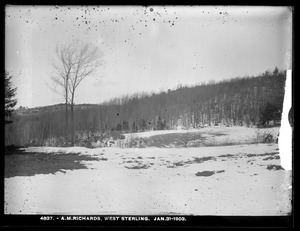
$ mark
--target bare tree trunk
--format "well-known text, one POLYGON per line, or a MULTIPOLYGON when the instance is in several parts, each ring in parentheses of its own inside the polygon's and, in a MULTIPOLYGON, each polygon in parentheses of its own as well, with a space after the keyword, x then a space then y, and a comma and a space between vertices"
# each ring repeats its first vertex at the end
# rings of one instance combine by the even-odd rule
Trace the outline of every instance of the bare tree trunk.
POLYGON ((74 105, 73 103, 69 106, 71 106, 71 146, 75 146, 75 132, 74 117, 74 105))
POLYGON ((70 105, 71 113, 71 146, 75 146, 75 131, 74 116, 74 101, 75 91, 74 87, 72 92, 71 90, 71 101, 70 105))
POLYGON ((68 92, 69 76, 69 72, 66 77, 65 86, 65 105, 66 113, 65 111, 66 115, 65 113, 66 121, 66 142, 68 146, 70 142, 70 136, 69 125, 68 108, 68 92))
POLYGON ((65 135, 66 143, 69 144, 69 124, 68 109, 68 104, 66 99, 65 108, 66 109, 65 116, 66 128, 65 135))

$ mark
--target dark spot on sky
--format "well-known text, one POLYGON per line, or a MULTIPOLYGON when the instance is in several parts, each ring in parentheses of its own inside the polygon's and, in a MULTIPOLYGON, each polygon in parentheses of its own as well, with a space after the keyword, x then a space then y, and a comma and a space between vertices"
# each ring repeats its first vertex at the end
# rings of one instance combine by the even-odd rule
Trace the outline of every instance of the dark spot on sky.
POLYGON ((150 11, 153 12, 153 8, 150 8, 150 11))

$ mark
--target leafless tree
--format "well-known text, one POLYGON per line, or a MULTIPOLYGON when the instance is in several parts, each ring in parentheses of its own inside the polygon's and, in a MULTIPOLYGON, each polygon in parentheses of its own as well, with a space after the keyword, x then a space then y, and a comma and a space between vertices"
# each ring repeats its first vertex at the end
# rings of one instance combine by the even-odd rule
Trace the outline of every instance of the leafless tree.
POLYGON ((52 80, 63 92, 57 91, 64 96, 66 109, 65 115, 66 123, 66 136, 68 141, 71 134, 71 145, 74 146, 75 142, 74 112, 75 96, 76 90, 82 81, 86 78, 93 75, 98 67, 102 64, 101 60, 102 54, 99 49, 100 48, 87 44, 82 45, 79 43, 74 43, 66 45, 57 45, 55 52, 56 61, 52 64, 55 70, 55 74, 52 78, 52 80), (71 116, 71 130, 69 124, 68 107, 70 108, 71 116))

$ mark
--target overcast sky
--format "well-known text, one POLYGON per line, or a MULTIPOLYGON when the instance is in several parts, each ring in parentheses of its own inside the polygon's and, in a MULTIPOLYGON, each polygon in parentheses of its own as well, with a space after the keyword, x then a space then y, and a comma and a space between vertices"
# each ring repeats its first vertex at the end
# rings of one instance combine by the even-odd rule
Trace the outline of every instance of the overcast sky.
POLYGON ((5 28, 5 68, 13 77, 13 85, 18 87, 17 96, 18 102, 17 107, 22 106, 34 107, 55 104, 64 102, 63 97, 53 92, 51 80, 54 71, 51 61, 54 57, 54 51, 57 44, 68 43, 75 39, 98 46, 103 53, 104 65, 100 66, 94 76, 84 80, 78 89, 75 103, 100 103, 111 98, 143 91, 150 92, 170 89, 174 89, 178 84, 189 85, 213 80, 217 81, 230 78, 255 75, 274 68, 291 69, 291 51, 292 15, 290 9, 286 7, 217 7, 153 6, 144 7, 134 6, 19 6, 10 5, 6 7, 5 28))

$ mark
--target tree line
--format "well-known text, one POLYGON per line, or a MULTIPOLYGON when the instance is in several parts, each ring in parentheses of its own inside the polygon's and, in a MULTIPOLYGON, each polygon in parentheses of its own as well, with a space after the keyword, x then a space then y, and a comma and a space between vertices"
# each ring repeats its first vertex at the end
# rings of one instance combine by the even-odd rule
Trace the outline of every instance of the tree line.
MULTIPOLYGON (((176 129, 179 127, 188 128, 217 125, 232 126, 265 126, 271 123, 279 125, 282 111, 286 73, 275 68, 273 72, 268 71, 258 76, 242 77, 216 82, 204 83, 193 86, 179 86, 174 90, 163 91, 159 93, 141 93, 115 98, 98 105, 75 105, 73 109, 74 113, 74 131, 75 135, 74 142, 84 135, 88 137, 94 134, 109 134, 113 132, 135 132, 151 130, 176 129)), ((65 122, 65 111, 71 108, 58 107, 54 110, 41 110, 37 113, 24 115, 12 114, 13 123, 6 126, 5 140, 7 145, 11 144, 18 145, 46 145, 49 139, 62 139, 66 145, 71 145, 65 137, 67 126, 65 122)))

